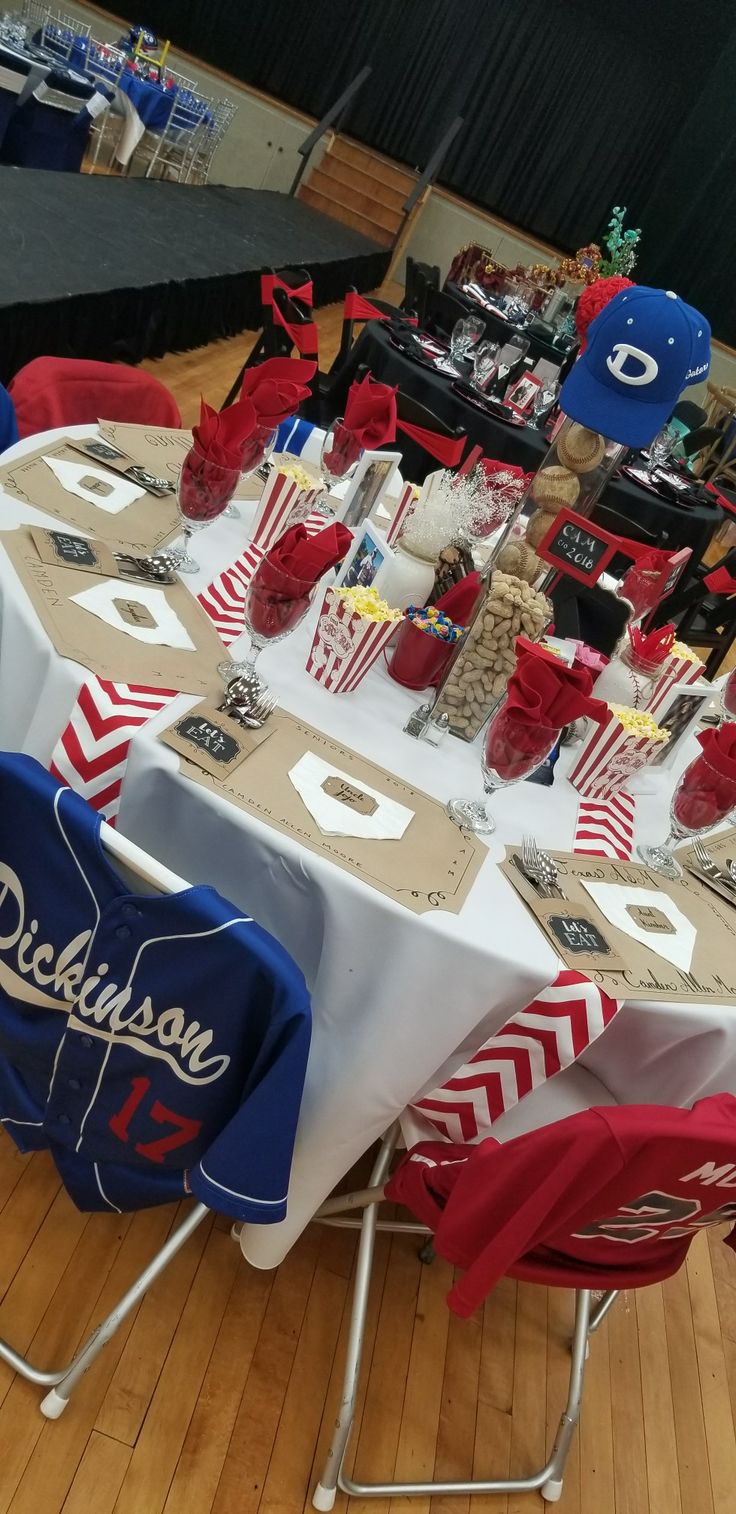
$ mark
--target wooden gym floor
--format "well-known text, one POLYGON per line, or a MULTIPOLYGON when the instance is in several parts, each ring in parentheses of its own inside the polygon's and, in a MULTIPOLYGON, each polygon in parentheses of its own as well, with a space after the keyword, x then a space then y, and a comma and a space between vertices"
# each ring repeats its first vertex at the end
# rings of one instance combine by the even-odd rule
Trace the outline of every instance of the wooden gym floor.
MULTIPOLYGON (((313 1225, 274 1275, 245 1265, 223 1219, 203 1224, 102 1354, 59 1422, 47 1423, 38 1410, 41 1393, 0 1365, 0 1514, 298 1514, 308 1510, 340 1394, 355 1237, 313 1225)), ((379 1238, 366 1351, 368 1371, 353 1442, 359 1471, 370 1477, 486 1476, 539 1463, 564 1399, 572 1295, 503 1281, 477 1318, 460 1322, 444 1305, 453 1270, 441 1260, 424 1269, 409 1238, 379 1238)), ((560 1514, 731 1514, 736 1496, 736 1260, 713 1231, 695 1240, 686 1269, 668 1282, 622 1298, 591 1345, 581 1427, 570 1458, 560 1514)), ((46 1153, 22 1159, 3 1131, 0 1144, 0 1334, 47 1366, 66 1359, 162 1244, 177 1216, 171 1207, 125 1216, 79 1215, 64 1193, 46 1153)), ((245 336, 146 365, 175 391, 186 425, 196 418, 200 392, 219 405, 248 347, 245 336)), ((472 1499, 472 1514, 543 1514, 540 1495, 472 1499)), ((340 316, 335 307, 319 313, 323 365, 338 347, 340 316)), ((432 1514, 470 1514, 470 1499, 433 1499, 432 1514)), ((386 1502, 352 1500, 350 1514, 386 1514, 386 1502)), ((403 1507, 429 1514, 427 1501, 403 1507)), ((381 291, 395 300, 396 285, 381 291)))

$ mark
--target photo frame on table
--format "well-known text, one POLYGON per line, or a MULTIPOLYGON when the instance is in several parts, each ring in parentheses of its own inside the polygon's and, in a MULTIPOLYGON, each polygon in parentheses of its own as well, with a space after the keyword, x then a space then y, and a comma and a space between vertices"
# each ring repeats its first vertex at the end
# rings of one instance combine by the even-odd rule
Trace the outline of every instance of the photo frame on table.
POLYGON ((390 576, 395 557, 394 549, 389 546, 383 533, 377 530, 371 521, 358 532, 352 548, 338 571, 335 587, 375 587, 379 593, 390 576))
POLYGON ((385 494, 401 461, 401 453, 366 450, 360 460, 353 476, 349 481, 344 500, 338 509, 337 516, 348 527, 357 528, 366 520, 385 494))
POLYGON ((667 770, 671 767, 681 750, 682 745, 695 730, 713 698, 714 688, 709 682, 702 680, 692 684, 675 684, 656 714, 656 719, 659 726, 670 731, 670 740, 663 744, 649 766, 667 770))
POLYGON ((511 407, 516 414, 524 416, 531 413, 537 392, 542 386, 543 380, 541 376, 526 370, 512 386, 505 395, 505 403, 511 407))

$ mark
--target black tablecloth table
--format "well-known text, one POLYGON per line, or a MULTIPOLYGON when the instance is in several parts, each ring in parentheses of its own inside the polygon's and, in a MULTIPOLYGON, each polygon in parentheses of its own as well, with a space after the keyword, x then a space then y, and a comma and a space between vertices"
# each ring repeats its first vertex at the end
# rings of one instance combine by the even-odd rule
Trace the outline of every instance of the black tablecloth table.
POLYGON ((566 374, 574 353, 556 347, 550 342, 541 337, 528 328, 523 330, 518 326, 491 311, 486 310, 481 304, 459 286, 448 282, 444 289, 463 305, 470 314, 479 316, 485 321, 487 339, 504 344, 512 341, 521 334, 529 340, 528 357, 532 357, 535 362, 542 358, 555 364, 561 371, 563 378, 566 374))
MULTIPOLYGON (((454 391, 452 378, 411 359, 392 344, 390 329, 384 322, 368 322, 354 345, 335 400, 340 414, 350 383, 360 367, 366 366, 377 380, 397 386, 401 392, 417 399, 445 423, 465 429, 471 445, 481 445, 485 456, 518 465, 530 472, 538 468, 549 448, 545 436, 532 426, 516 427, 478 410, 454 391)), ((600 501, 626 518, 657 535, 657 545, 673 550, 691 546, 693 566, 700 561, 724 514, 715 502, 687 507, 659 497, 622 475, 606 485, 600 501)))

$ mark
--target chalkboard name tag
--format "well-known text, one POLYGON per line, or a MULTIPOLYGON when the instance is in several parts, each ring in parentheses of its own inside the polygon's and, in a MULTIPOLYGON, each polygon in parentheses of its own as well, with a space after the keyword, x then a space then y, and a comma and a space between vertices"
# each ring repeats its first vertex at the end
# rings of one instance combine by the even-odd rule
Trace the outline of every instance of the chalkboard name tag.
POLYGON ((538 556, 563 573, 589 585, 595 584, 621 545, 619 538, 607 532, 597 525, 567 508, 563 508, 555 517, 553 524, 536 549, 538 556))
POLYGON ((205 701, 177 720, 160 734, 160 738, 164 743, 212 776, 223 777, 233 772, 271 733, 269 727, 259 730, 247 730, 213 703, 205 701))
POLYGON ((31 528, 31 535, 38 554, 42 561, 51 566, 72 568, 104 577, 118 577, 118 567, 110 549, 105 543, 67 531, 37 528, 31 528))

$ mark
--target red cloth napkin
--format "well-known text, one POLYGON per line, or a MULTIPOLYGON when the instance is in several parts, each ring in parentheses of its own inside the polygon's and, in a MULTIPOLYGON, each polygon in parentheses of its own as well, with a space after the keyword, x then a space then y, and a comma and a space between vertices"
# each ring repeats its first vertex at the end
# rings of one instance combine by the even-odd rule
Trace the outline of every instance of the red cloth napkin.
POLYGON ((736 580, 725 566, 721 566, 705 576, 704 582, 710 591, 716 593, 730 595, 736 594, 736 580))
POLYGON ((272 430, 297 411, 300 405, 309 394, 309 383, 316 373, 317 363, 308 359, 271 358, 245 372, 240 396, 249 399, 255 411, 258 425, 272 430))
POLYGON ((193 439, 197 449, 208 461, 221 467, 240 470, 243 448, 258 424, 256 412, 249 399, 242 399, 227 409, 218 413, 201 397, 200 424, 193 426, 193 439))
POLYGON ((362 381, 351 385, 345 406, 344 425, 347 430, 354 433, 362 448, 374 450, 396 439, 396 388, 376 381, 368 373, 362 381))
POLYGON ((436 610, 445 614, 456 625, 467 626, 479 596, 481 588, 480 574, 476 571, 470 573, 449 588, 435 603, 436 610))
POLYGON ((302 585, 315 583, 330 569, 343 560, 352 542, 352 533, 340 522, 334 522, 310 537, 302 521, 287 530, 271 549, 259 567, 259 575, 268 564, 273 574, 280 574, 302 585))
POLYGON ((517 641, 517 662, 515 670, 509 681, 505 708, 518 724, 537 725, 550 729, 561 728, 584 716, 601 721, 608 713, 606 703, 592 697, 593 678, 589 668, 579 666, 567 667, 553 654, 521 637, 517 641))
POLYGON ((692 831, 709 828, 725 818, 736 805, 736 723, 727 722, 716 729, 708 729, 699 734, 697 739, 702 749, 702 755, 694 760, 686 770, 674 797, 673 812, 676 820, 687 829, 692 831))

